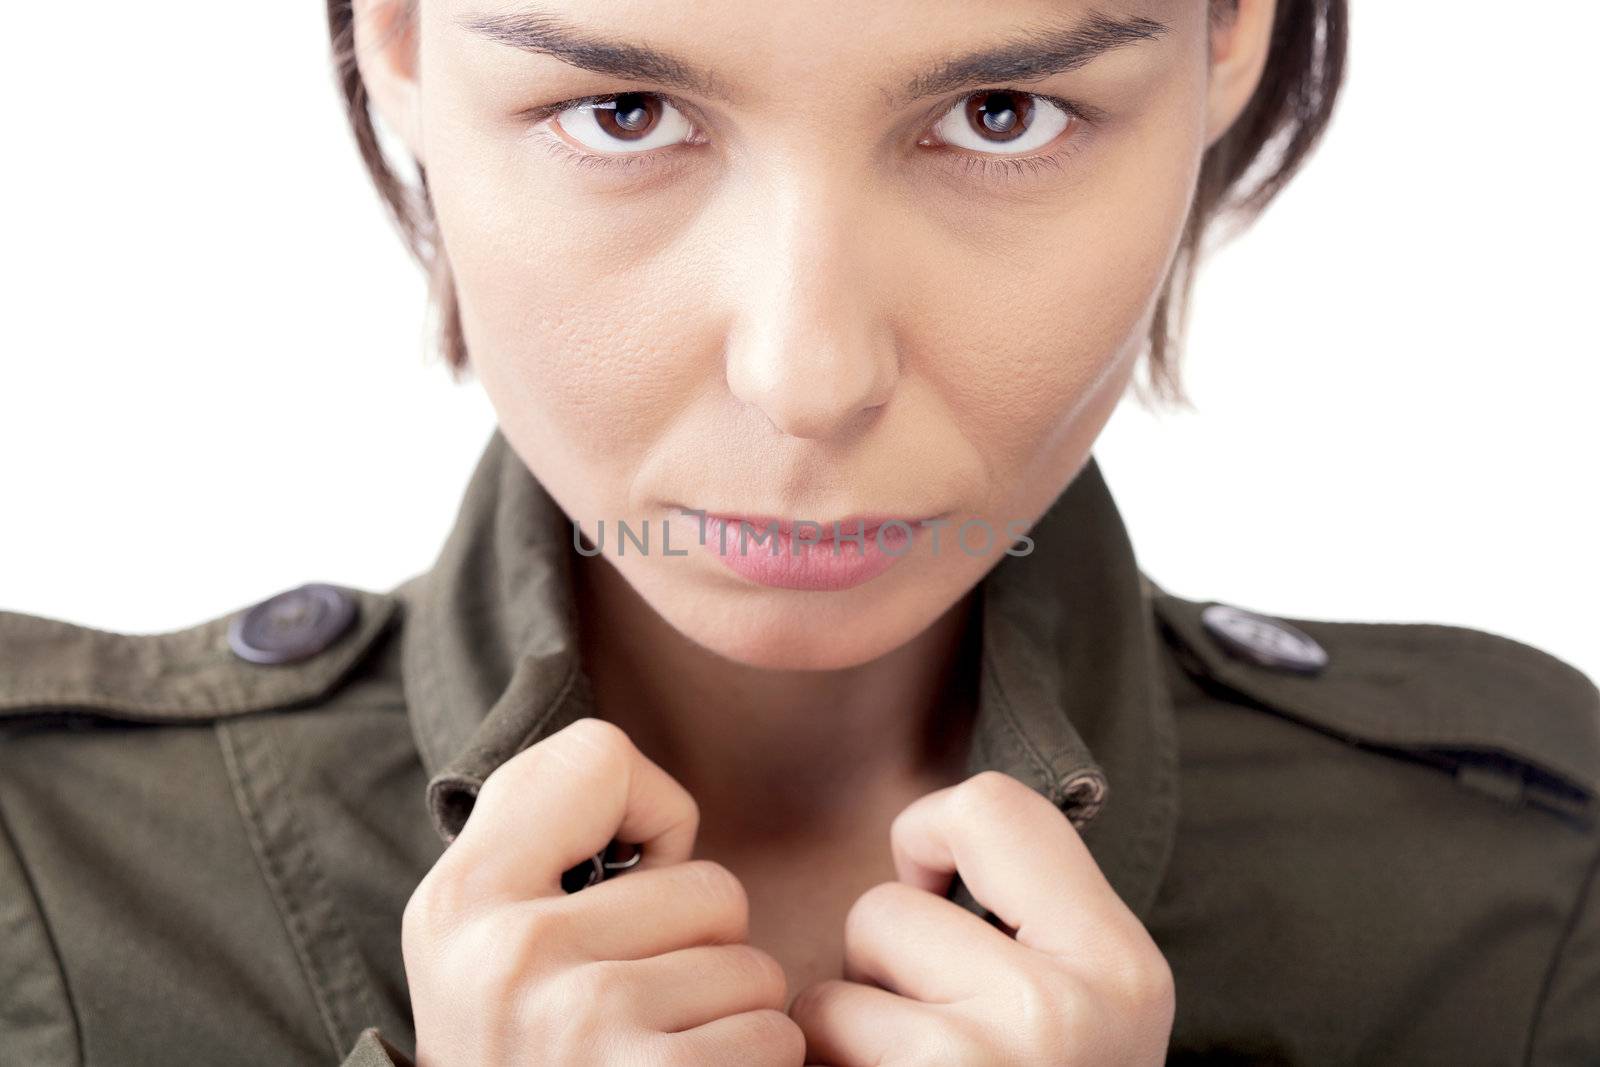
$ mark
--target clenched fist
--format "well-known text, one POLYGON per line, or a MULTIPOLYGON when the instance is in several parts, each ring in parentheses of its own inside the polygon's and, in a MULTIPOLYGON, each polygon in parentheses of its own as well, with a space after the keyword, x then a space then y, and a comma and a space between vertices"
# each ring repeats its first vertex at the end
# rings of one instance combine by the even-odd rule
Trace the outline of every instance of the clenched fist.
POLYGON ((914 801, 897 816, 889 833, 898 881, 880 883, 858 897, 845 922, 845 977, 815 983, 798 992, 788 1011, 806 1035, 806 1062, 836 1067, 1061 1067, 1065 1065, 1146 1065, 1164 1062, 1174 1014, 1174 988, 1170 967, 1143 926, 1110 887, 1067 817, 1045 798, 1008 774, 988 770, 914 801), (975 899, 1016 932, 1012 937, 943 896, 957 871, 975 899))
POLYGON ((487 776, 467 825, 416 888, 403 915, 402 946, 417 1033, 416 1067, 569 1067, 579 1064, 601 1067, 800 1067, 805 1041, 783 1009, 787 996, 784 970, 772 956, 748 944, 748 902, 740 882, 720 863, 690 859, 698 827, 698 807, 681 785, 636 749, 619 726, 586 716, 515 756, 487 776), (613 838, 643 845, 643 859, 625 874, 569 894, 560 887, 561 873, 602 849, 613 838))

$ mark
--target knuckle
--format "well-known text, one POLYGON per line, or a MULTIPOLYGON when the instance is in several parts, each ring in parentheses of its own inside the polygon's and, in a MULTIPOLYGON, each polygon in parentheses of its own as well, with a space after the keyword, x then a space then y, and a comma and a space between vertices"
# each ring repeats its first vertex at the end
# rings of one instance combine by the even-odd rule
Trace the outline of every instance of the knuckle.
POLYGON ((876 883, 861 893, 852 903, 847 912, 845 920, 845 935, 847 940, 853 940, 862 928, 874 925, 882 920, 891 920, 901 906, 905 891, 920 892, 904 883, 886 880, 876 883))
POLYGON ((618 760, 631 756, 634 746, 627 733, 615 723, 593 716, 585 716, 575 720, 551 738, 560 737, 567 743, 588 751, 605 760, 618 760))
POLYGON ((444 943, 437 962, 437 977, 458 996, 469 990, 472 1000, 491 1006, 525 1005, 528 1001, 526 991, 545 982, 554 971, 553 962, 567 958, 561 948, 567 920, 536 905, 530 904, 496 910, 460 926, 444 943))
POLYGON ((1118 999, 1132 1008, 1148 1011, 1171 1011, 1175 998, 1175 983, 1170 964, 1158 950, 1151 948, 1142 951, 1128 954, 1116 972, 1118 999))
POLYGON ((742 917, 748 915, 748 895, 742 883, 724 864, 708 859, 692 859, 682 864, 681 878, 687 883, 688 891, 702 895, 715 912, 730 911, 742 917))
POLYGON ((1049 1062, 1061 1062, 1073 1045, 1075 1033, 1079 1030, 1087 999, 1085 989, 1068 974, 1054 967, 1025 973, 1010 991, 1017 1031, 1028 1048, 1030 1057, 1049 1062))
POLYGON ((473 812, 486 808, 492 810, 530 795, 534 784, 544 776, 541 767, 551 761, 562 762, 591 776, 618 776, 631 756, 633 745, 627 734, 616 724, 589 715, 574 721, 559 731, 516 754, 493 769, 478 788, 473 812))
MULTIPOLYGON (((702 1052, 694 1048, 675 1034, 651 1033, 640 1044, 633 1060, 625 1061, 641 1067, 699 1067, 706 1062, 702 1052)), ((588 1062, 594 1062, 591 1056, 588 1062)))
POLYGON ((401 932, 401 942, 402 956, 409 961, 416 961, 429 951, 433 941, 433 933, 438 927, 437 917, 422 900, 420 892, 414 892, 405 905, 402 913, 401 932))
MULTIPOLYGON (((473 797, 472 810, 474 817, 485 811, 493 811, 519 792, 519 780, 530 763, 540 758, 533 747, 519 753, 492 769, 478 786, 473 797)), ((471 826, 471 816, 467 824, 471 826)))
POLYGON ((769 952, 742 942, 727 946, 732 951, 730 955, 730 967, 733 979, 742 987, 768 990, 775 994, 771 999, 780 1002, 786 992, 787 976, 781 964, 769 952))
POLYGON ((484 779, 477 789, 468 823, 470 829, 473 818, 481 821, 485 812, 491 816, 516 803, 519 797, 525 799, 530 795, 529 790, 538 777, 536 764, 548 754, 536 751, 534 747, 524 750, 493 769, 484 779))
POLYGON ((420 994, 424 988, 432 995, 442 995, 452 1000, 467 998, 482 1005, 486 1013, 498 1016, 518 1001, 518 992, 535 976, 530 961, 530 946, 507 934, 503 922, 498 916, 480 918, 459 927, 446 939, 435 944, 427 965, 413 973, 408 968, 408 978, 420 994))
POLYGON ((442 857, 440 862, 430 869, 419 882, 408 899, 402 913, 402 939, 419 945, 432 940, 463 921, 467 907, 460 881, 451 867, 445 866, 442 857))
POLYGON ((568 920, 564 915, 531 903, 497 913, 492 919, 478 924, 472 943, 463 946, 464 956, 474 970, 483 966, 496 981, 496 987, 508 993, 539 979, 550 970, 550 962, 562 958, 568 920))
POLYGON ((623 993, 627 986, 627 960, 600 959, 586 962, 569 970, 563 981, 565 995, 564 1000, 570 1010, 563 1015, 570 1018, 572 1009, 587 1015, 619 1020, 626 1017, 623 993))
POLYGON ((821 1019, 826 1016, 830 1007, 844 991, 844 984, 835 978, 813 982, 798 991, 789 1005, 788 1015, 795 1020, 812 1019, 821 1019))
MULTIPOLYGON (((595 1017, 589 1014, 593 1003, 586 998, 588 980, 582 977, 581 968, 552 974, 537 982, 524 983, 511 993, 521 1027, 528 1033, 552 1037, 559 1034, 563 1043, 574 1043, 593 1034, 595 1017)), ((620 1020, 609 1020, 614 1026, 620 1020)))
POLYGON ((762 1047, 773 1049, 773 1062, 800 1063, 805 1051, 805 1040, 803 1032, 792 1017, 777 1009, 758 1009, 749 1013, 753 1040, 762 1047))
POLYGON ((573 896, 544 898, 525 902, 515 907, 518 914, 518 935, 520 939, 539 947, 541 951, 552 953, 569 942, 575 919, 571 910, 578 905, 567 903, 574 900, 573 896))
MULTIPOLYGON (((960 1064, 964 1067, 983 1067, 994 1062, 994 1049, 992 1041, 976 1030, 967 1020, 953 1016, 942 1026, 925 1028, 916 1036, 903 1061, 897 1059, 896 1063, 904 1062, 909 1067, 944 1067, 951 1064, 960 1064)), ((1037 1062, 1063 1062, 1054 1060, 1046 1061, 1037 1062)))
MULTIPOLYGON (((513 802, 513 798, 522 792, 517 780, 524 765, 518 765, 517 761, 526 751, 493 769, 477 788, 472 800, 471 813, 462 832, 463 837, 474 829, 475 823, 480 829, 484 822, 493 820, 497 812, 513 802)), ((455 850, 455 843, 446 852, 447 856, 455 850)))
POLYGON ((699 802, 686 790, 674 780, 673 785, 679 801, 683 806, 687 813, 686 821, 690 829, 691 834, 697 834, 701 820, 702 814, 699 802))
POLYGON ((999 770, 989 769, 973 774, 957 787, 951 798, 953 804, 962 812, 981 818, 992 817, 995 813, 1011 810, 1018 804, 1026 802, 1026 795, 1035 795, 1030 788, 1015 778, 999 770))
POLYGON ((805 1037, 799 1026, 791 1017, 776 1009, 755 1009, 729 1018, 734 1024, 725 1035, 713 1040, 697 1034, 695 1030, 652 1035, 653 1039, 637 1052, 643 1053, 628 1061, 655 1067, 708 1067, 712 1064, 801 1064, 805 1051, 805 1037))
POLYGON ((460 973, 471 975, 471 986, 484 1004, 497 1005, 517 1003, 521 989, 529 982, 529 961, 533 954, 531 941, 519 938, 508 943, 498 930, 491 930, 488 924, 482 924, 474 932, 474 936, 462 938, 454 957, 461 964, 460 973))
POLYGON ((441 914, 434 873, 430 871, 417 883, 402 910, 402 934, 424 934, 437 924, 441 914))

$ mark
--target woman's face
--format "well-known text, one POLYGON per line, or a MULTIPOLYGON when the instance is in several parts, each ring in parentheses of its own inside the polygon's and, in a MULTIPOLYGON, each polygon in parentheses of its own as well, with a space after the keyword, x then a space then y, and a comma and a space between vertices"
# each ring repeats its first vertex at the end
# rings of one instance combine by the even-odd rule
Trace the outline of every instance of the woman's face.
POLYGON ((1128 381, 1185 219, 1204 149, 1218 129, 1204 1, 1088 4, 1079 0, 891 0, 752 5, 742 0, 540 0, 538 12, 475 0, 422 0, 413 148, 424 162, 474 367, 510 444, 594 544, 605 521, 604 556, 655 611, 699 645, 757 667, 841 668, 868 661, 910 640, 972 588, 1075 477, 1128 381), (683 509, 822 522, 867 513, 945 519, 936 552, 927 526, 906 546, 884 534, 895 564, 865 582, 819 590, 750 579, 718 559, 715 532, 683 509), (649 533, 649 551, 617 554, 617 520, 649 533), (602 94, 623 94, 609 110, 560 104, 602 94))

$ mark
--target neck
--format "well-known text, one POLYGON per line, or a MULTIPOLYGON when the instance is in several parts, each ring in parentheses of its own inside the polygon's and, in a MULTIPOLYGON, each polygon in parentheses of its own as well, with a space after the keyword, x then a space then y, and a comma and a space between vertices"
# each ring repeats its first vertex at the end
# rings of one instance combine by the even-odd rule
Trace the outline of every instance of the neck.
POLYGON ((647 605, 607 560, 583 558, 577 576, 582 657, 593 686, 598 716, 621 726, 639 749, 687 789, 700 807, 702 839, 742 839, 756 833, 769 841, 820 840, 849 825, 865 804, 954 782, 963 776, 969 730, 976 706, 979 600, 975 589, 910 642, 873 661, 842 670, 766 670, 731 661, 687 639, 647 605))

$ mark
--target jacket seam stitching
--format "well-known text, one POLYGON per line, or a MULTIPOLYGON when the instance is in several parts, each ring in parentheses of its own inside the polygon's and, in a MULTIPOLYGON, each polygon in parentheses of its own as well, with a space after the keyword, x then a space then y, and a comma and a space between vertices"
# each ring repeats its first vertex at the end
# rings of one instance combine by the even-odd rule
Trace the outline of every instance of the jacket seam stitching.
POLYGON ((316 1010, 335 1055, 341 1055, 343 1051, 337 1025, 315 979, 314 967, 302 938, 296 934, 297 921, 290 903, 283 894, 278 881, 282 875, 271 855, 258 823, 258 813, 245 785, 245 772, 236 749, 236 741, 227 729, 228 724, 219 722, 214 728, 229 775, 231 789, 261 874, 277 911, 316 1010))
MULTIPOLYGON (((316 850, 309 837, 301 831, 302 823, 292 794, 285 790, 282 799, 284 805, 286 828, 297 840, 304 851, 305 890, 308 894, 319 893, 327 910, 328 938, 341 944, 343 969, 351 994, 357 1002, 360 1019, 375 1021, 379 1016, 368 982, 362 973, 359 952, 317 857, 316 850)), ((287 778, 282 749, 270 738, 263 738, 266 750, 278 773, 280 784, 287 778)), ((340 1032, 336 1054, 344 1055, 346 1036, 340 1032)), ((337 989, 326 989, 330 999, 341 996, 337 989)), ((356 1024, 358 1031, 364 1022, 356 1024)))
POLYGON ((80 1015, 67 970, 61 957, 58 943, 32 874, 24 860, 4 811, 0 804, 0 835, 5 847, 15 859, 26 889, 31 899, 54 964, 60 978, 63 997, 72 1026, 77 1065, 83 1064, 85 1057, 84 1040, 80 1015))
POLYGON ((1564 924, 1563 929, 1541 983, 1525 1046, 1523 1063, 1531 1063, 1542 1025, 1546 1006, 1567 951, 1575 934, 1600 872, 1600 848, 1596 848, 1595 856, 1581 881, 1575 902, 1564 924))

